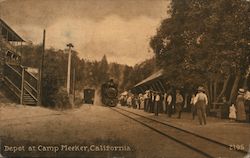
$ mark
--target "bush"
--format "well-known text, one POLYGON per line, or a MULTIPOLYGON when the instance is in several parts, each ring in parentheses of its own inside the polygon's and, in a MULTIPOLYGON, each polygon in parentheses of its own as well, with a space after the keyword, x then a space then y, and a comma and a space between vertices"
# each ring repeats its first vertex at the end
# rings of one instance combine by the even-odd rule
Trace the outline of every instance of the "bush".
POLYGON ((63 88, 60 88, 56 94, 54 96, 53 94, 54 104, 55 102, 55 107, 62 109, 67 109, 71 107, 70 101, 69 98, 67 91, 63 88))

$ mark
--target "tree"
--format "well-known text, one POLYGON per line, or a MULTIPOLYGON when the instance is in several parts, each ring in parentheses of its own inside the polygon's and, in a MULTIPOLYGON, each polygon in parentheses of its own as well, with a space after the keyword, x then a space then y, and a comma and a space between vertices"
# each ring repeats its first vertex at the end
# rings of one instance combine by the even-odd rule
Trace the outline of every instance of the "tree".
POLYGON ((133 69, 133 68, 127 65, 125 65, 124 67, 123 65, 121 77, 122 80, 120 81, 119 88, 120 89, 123 91, 131 88, 133 84, 131 83, 132 81, 130 76, 131 76, 133 69))
POLYGON ((98 77, 98 83, 101 84, 104 82, 106 82, 109 78, 109 73, 108 75, 109 67, 108 62, 106 56, 107 55, 104 55, 101 60, 98 67, 99 68, 97 72, 99 73, 97 73, 98 77))
POLYGON ((196 86, 201 84, 205 86, 211 85, 215 82, 215 88, 218 80, 224 80, 224 84, 219 97, 223 96, 227 88, 230 77, 235 75, 235 78, 230 97, 230 102, 234 100, 235 93, 237 90, 239 81, 241 76, 244 75, 249 64, 249 26, 250 20, 249 11, 250 5, 249 1, 239 0, 185 0, 181 1, 177 0, 172 0, 170 12, 171 17, 162 21, 160 28, 158 30, 156 35, 151 39, 150 44, 153 49, 156 56, 157 63, 166 70, 168 79, 174 84, 180 83, 183 84, 190 84, 196 86))
POLYGON ((120 79, 121 72, 121 68, 120 64, 114 63, 110 63, 109 66, 109 72, 108 72, 110 76, 110 78, 114 79, 115 81, 119 81, 120 79))

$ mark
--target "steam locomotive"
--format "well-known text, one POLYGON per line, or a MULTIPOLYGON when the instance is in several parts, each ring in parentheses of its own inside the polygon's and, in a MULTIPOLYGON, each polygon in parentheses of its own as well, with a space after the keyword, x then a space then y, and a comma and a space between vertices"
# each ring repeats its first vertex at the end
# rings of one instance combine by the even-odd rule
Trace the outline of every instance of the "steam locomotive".
POLYGON ((113 107, 117 105, 118 101, 118 91, 117 87, 118 87, 113 81, 112 79, 107 82, 103 84, 102 83, 101 90, 101 99, 102 103, 106 106, 111 106, 113 107))

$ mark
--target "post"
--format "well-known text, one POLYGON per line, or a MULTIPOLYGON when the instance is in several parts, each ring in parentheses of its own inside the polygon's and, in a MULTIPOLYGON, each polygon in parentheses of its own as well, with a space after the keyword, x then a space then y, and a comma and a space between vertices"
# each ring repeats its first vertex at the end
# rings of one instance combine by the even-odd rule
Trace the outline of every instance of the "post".
POLYGON ((45 42, 46 34, 46 30, 44 30, 43 33, 43 42, 41 56, 41 60, 39 70, 39 78, 37 84, 37 96, 38 100, 37 105, 41 105, 42 103, 42 87, 43 71, 44 58, 45 48, 45 42))
POLYGON ((71 67, 71 49, 73 46, 74 45, 70 43, 66 45, 68 46, 66 47, 69 47, 68 64, 68 68, 67 77, 67 92, 69 96, 70 93, 70 77, 71 71, 70 73, 71 67))
POLYGON ((248 88, 248 82, 247 82, 250 75, 250 65, 248 65, 248 69, 246 70, 246 74, 244 78, 243 87, 243 88, 247 90, 248 88))
MULTIPOLYGON (((214 84, 214 96, 213 99, 214 97, 214 102, 215 102, 217 94, 217 79, 215 79, 214 84)), ((216 107, 215 103, 214 105, 213 103, 213 109, 217 108, 216 107)))
POLYGON ((21 90, 20 103, 21 104, 23 105, 23 101, 24 91, 24 83, 25 79, 24 76, 25 72, 25 68, 26 67, 22 66, 22 74, 21 78, 22 76, 21 85, 21 90))
POLYGON ((73 87, 72 85, 73 93, 73 101, 75 104, 75 82, 76 78, 75 80, 76 76, 75 78, 76 72, 75 67, 73 70, 73 87))
POLYGON ((22 66, 23 59, 22 61, 23 55, 23 43, 21 41, 20 52, 20 63, 22 66))
POLYGON ((164 86, 165 85, 163 85, 161 80, 158 80, 158 82, 160 86, 163 90, 165 93, 166 91, 166 90, 164 86))

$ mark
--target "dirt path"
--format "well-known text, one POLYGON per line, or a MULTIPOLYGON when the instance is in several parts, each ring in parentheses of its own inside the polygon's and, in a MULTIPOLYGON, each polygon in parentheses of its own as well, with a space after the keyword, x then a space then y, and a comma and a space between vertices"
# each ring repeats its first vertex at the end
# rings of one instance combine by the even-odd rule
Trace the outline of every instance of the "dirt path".
POLYGON ((128 145, 135 151, 128 157, 180 157, 185 153, 186 157, 199 157, 199 155, 180 145, 136 123, 129 119, 124 117, 108 108, 100 106, 90 106, 84 105, 80 108, 72 110, 62 111, 57 111, 40 107, 34 107, 18 105, 10 105, 8 106, 0 107, 1 112, 0 123, 0 137, 4 138, 8 141, 12 140, 20 142, 24 141, 32 143, 45 144, 101 144, 105 143, 117 145, 128 145))

